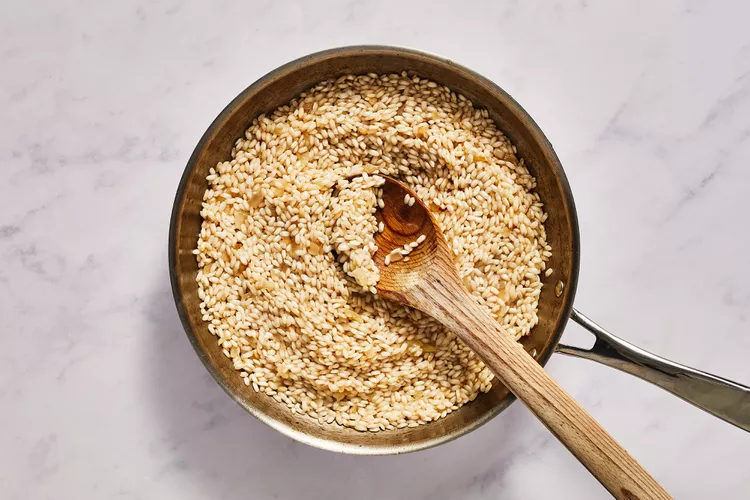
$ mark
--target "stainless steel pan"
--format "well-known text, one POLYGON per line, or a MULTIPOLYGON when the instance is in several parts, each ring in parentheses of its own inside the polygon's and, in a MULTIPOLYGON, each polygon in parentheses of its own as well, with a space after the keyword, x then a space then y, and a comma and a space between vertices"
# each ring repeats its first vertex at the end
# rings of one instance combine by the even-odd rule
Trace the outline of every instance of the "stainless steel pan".
POLYGON ((572 194, 562 167, 551 145, 537 125, 518 103, 491 81, 446 59, 407 49, 377 46, 339 48, 317 53, 291 62, 269 73, 246 89, 225 108, 208 128, 189 160, 177 191, 171 219, 169 242, 169 267, 175 302, 187 335, 204 365, 229 395, 251 414, 292 438, 323 449, 356 454, 397 454, 423 449, 449 441, 476 428, 495 416, 513 402, 514 398, 503 386, 496 384, 491 391, 440 420, 417 428, 375 433, 362 433, 333 424, 324 426, 309 418, 292 414, 286 407, 246 386, 221 351, 201 318, 196 281, 197 266, 193 254, 201 222, 199 213, 209 168, 229 158, 235 140, 243 134, 253 118, 289 101, 302 91, 323 80, 346 74, 412 72, 448 86, 470 98, 476 106, 486 108, 501 130, 510 138, 537 178, 537 188, 549 217, 545 224, 553 255, 550 264, 555 270, 553 277, 547 278, 540 298, 539 323, 521 343, 543 365, 554 351, 597 361, 647 380, 724 420, 750 431, 750 388, 661 358, 636 347, 612 335, 572 308, 579 268, 579 237, 577 217, 572 194), (597 336, 593 349, 587 350, 558 344, 569 317, 597 336))

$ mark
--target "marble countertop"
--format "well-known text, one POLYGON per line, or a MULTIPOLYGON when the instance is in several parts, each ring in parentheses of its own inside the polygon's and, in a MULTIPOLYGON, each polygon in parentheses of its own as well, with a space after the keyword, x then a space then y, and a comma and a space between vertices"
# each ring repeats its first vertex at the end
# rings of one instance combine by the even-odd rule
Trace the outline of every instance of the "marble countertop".
MULTIPOLYGON (((341 45, 375 43, 409 46, 445 55, 495 80, 525 106, 556 147, 576 196, 582 235, 582 265, 576 307, 620 336, 650 351, 741 382, 750 383, 750 271, 747 266, 750 183, 750 3, 739 1, 484 2, 203 2, 178 0, 102 2, 32 0, 0 5, 0 169, 0 320, 0 497, 7 499, 107 498, 128 499, 489 499, 606 498, 606 492, 519 403, 474 433, 435 449, 396 457, 350 457, 317 450, 286 438, 247 415, 213 382, 188 344, 177 317, 167 278, 166 239, 173 194, 189 154, 211 120, 237 93, 266 72, 305 53, 341 45)), ((555 355, 547 368, 677 499, 748 498, 750 435, 710 416, 649 384, 587 361, 555 355)), ((573 323, 564 334, 567 342, 585 342, 588 337, 573 323)))

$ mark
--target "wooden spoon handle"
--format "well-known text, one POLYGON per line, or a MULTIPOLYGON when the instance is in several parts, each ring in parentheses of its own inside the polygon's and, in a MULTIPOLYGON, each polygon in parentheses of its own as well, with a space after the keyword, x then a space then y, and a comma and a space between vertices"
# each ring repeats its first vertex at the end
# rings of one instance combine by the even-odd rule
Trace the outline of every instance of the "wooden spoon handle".
POLYGON ((640 464, 607 433, 568 393, 564 391, 524 349, 521 345, 503 331, 501 327, 469 294, 460 284, 438 276, 423 281, 418 288, 410 292, 423 311, 431 315, 453 331, 489 366, 503 384, 524 403, 544 424, 617 499, 667 499, 671 497, 643 468, 640 464))

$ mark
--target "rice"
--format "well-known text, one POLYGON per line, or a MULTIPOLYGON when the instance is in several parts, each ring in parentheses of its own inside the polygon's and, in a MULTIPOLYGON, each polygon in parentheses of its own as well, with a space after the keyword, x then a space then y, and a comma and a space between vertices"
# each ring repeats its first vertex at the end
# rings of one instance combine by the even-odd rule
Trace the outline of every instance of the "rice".
POLYGON ((374 216, 382 193, 376 189, 386 181, 380 176, 369 176, 365 173, 361 176, 350 180, 342 179, 338 181, 338 195, 332 198, 329 219, 334 221, 332 235, 333 247, 339 254, 338 260, 342 265, 344 272, 352 278, 364 289, 376 294, 375 286, 380 275, 372 257, 377 250, 374 238, 375 233, 379 231, 379 223, 374 216))
MULTIPOLYGON (((406 244, 401 248, 397 248, 391 251, 384 259, 384 265, 388 266, 392 262, 396 262, 402 259, 405 261, 409 260, 408 255, 420 244, 426 239, 426 235, 420 235, 416 240, 406 244)), ((411 207, 416 201, 416 199, 407 195, 405 196, 409 197, 410 201, 406 202, 411 207)))
POLYGON ((543 224, 547 217, 535 189, 535 181, 507 138, 500 133, 485 110, 475 109, 465 97, 435 83, 405 74, 348 76, 318 84, 288 104, 257 118, 232 150, 232 159, 211 168, 201 214, 204 219, 195 252, 199 268, 197 276, 203 319, 245 384, 289 407, 292 412, 329 424, 334 423, 361 431, 390 430, 416 426, 439 419, 491 389, 493 374, 463 343, 431 318, 373 294, 380 274, 372 259, 375 250, 374 233, 383 229, 375 217, 383 174, 401 179, 431 209, 453 252, 460 277, 475 299, 516 339, 528 334, 536 323, 542 273, 551 254, 543 224))

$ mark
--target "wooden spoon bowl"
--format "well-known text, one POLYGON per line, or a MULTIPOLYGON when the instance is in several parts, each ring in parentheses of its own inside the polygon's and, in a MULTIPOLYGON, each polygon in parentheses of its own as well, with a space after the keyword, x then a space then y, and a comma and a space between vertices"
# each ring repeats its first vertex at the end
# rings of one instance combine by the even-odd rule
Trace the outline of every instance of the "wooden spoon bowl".
POLYGON ((405 302, 400 294, 403 289, 408 288, 422 277, 416 272, 411 271, 427 268, 444 255, 448 248, 441 232, 437 231, 432 215, 410 188, 392 178, 386 177, 386 182, 382 187, 383 208, 377 211, 376 218, 384 223, 384 230, 376 235, 377 251, 373 258, 380 271, 380 279, 377 287, 379 295, 401 302, 405 302), (423 234, 426 239, 409 253, 408 259, 395 260, 385 265, 386 257, 394 251, 418 239, 423 234), (406 193, 418 200, 411 207, 404 202, 406 193))

